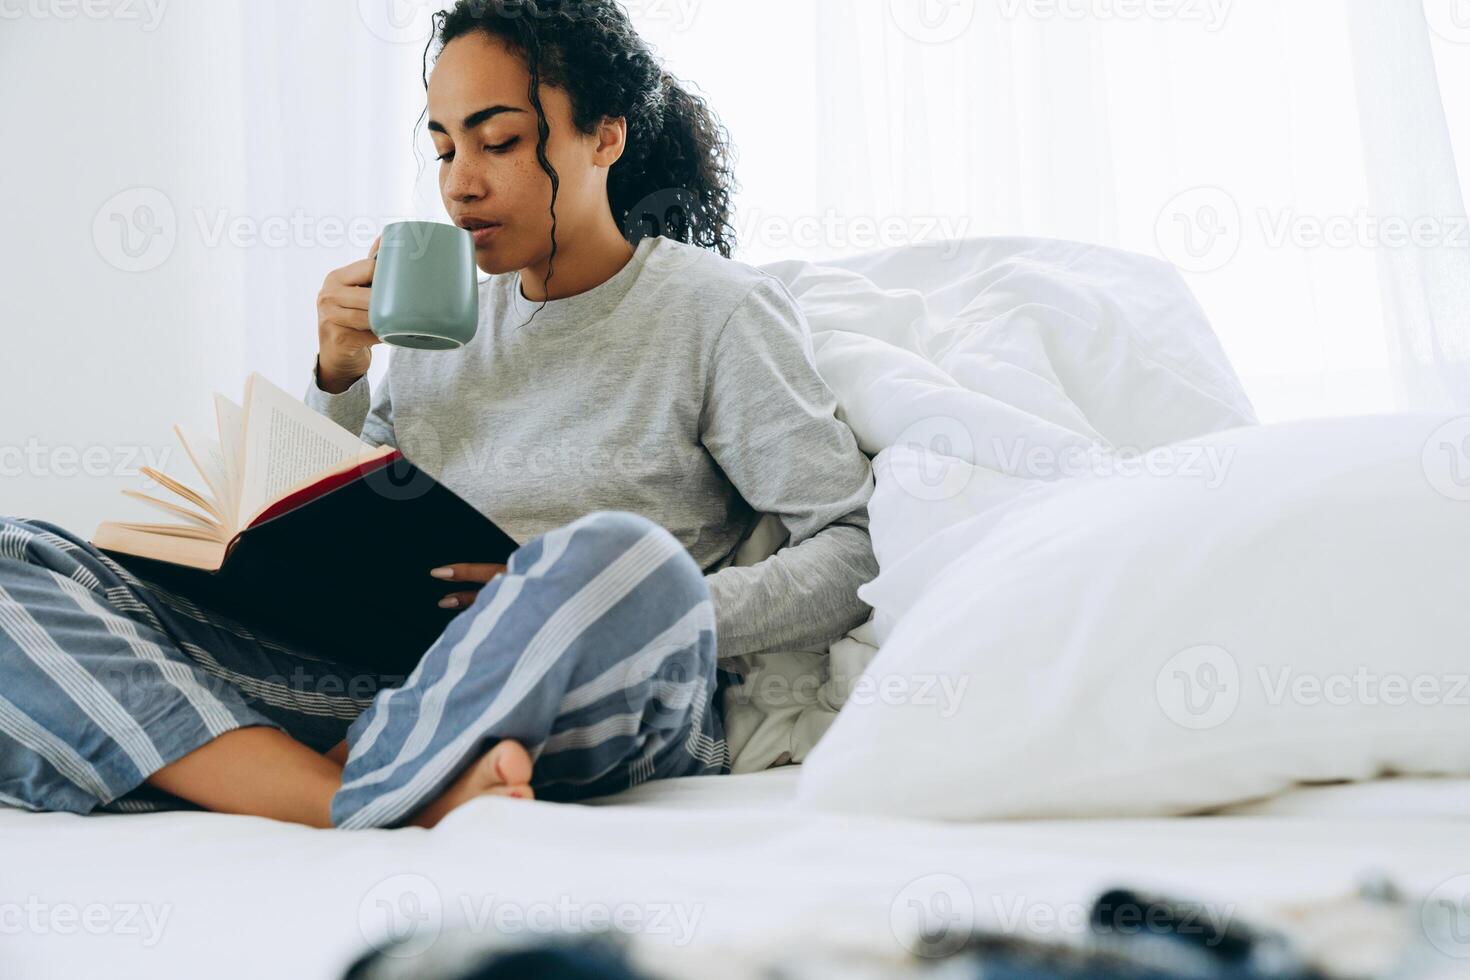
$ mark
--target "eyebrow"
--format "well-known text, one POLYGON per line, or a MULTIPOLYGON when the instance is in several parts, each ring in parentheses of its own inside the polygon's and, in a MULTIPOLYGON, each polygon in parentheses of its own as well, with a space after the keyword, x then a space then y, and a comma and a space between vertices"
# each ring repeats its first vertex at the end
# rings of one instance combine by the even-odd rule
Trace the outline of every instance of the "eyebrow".
MULTIPOLYGON (((462 129, 469 130, 474 128, 494 117, 506 113, 520 113, 526 110, 506 105, 497 105, 481 109, 465 117, 462 124, 462 129)), ((431 119, 426 126, 428 130, 448 134, 443 124, 431 119)))

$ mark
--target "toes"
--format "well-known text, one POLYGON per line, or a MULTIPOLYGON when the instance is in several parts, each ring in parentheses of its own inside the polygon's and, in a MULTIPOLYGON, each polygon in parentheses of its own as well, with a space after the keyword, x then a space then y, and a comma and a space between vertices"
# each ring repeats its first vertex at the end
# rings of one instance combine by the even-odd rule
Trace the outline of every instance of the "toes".
POLYGON ((486 758, 497 778, 495 782, 508 787, 525 787, 530 782, 532 774, 532 764, 529 755, 520 743, 509 740, 502 740, 493 747, 486 758))

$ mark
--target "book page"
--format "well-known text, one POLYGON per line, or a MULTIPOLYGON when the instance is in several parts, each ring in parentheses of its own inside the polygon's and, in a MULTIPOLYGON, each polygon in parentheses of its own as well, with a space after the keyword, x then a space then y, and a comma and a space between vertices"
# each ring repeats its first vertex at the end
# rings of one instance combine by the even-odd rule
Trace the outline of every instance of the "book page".
POLYGON ((186 453, 210 491, 210 502, 216 506, 210 512, 219 522, 231 522, 234 515, 228 507, 230 492, 229 481, 223 452, 218 442, 211 437, 195 430, 176 424, 175 432, 186 453))
POLYGON ((212 571, 217 570, 222 564, 226 545, 218 540, 207 539, 190 530, 163 525, 151 526, 146 524, 103 522, 92 536, 92 543, 96 547, 212 571))
POLYGON ((243 468, 239 516, 255 514, 285 492, 340 464, 361 458, 376 451, 350 432, 316 412, 257 373, 253 373, 247 381, 243 468))
POLYGON ((136 490, 124 489, 123 494, 186 520, 192 524, 207 530, 214 539, 227 540, 229 535, 225 533, 225 528, 218 521, 174 503, 153 497, 136 490))
POLYGON ((244 451, 243 440, 245 412, 243 408, 217 392, 214 396, 219 443, 222 453, 228 490, 227 499, 222 499, 221 503, 234 529, 238 529, 240 512, 239 502, 244 451))

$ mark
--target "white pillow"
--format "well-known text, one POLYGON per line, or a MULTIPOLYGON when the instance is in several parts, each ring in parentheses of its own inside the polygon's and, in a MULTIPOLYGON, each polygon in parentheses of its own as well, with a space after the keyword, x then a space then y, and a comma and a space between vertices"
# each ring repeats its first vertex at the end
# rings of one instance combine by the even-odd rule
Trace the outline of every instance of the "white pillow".
POLYGON ((1255 422, 1254 410, 1205 315, 1175 267, 1148 256, 1100 246, 1050 239, 996 236, 917 245, 841 260, 833 266, 862 277, 866 290, 823 277, 810 284, 793 269, 775 270, 800 298, 808 289, 823 299, 812 322, 814 337, 824 325, 867 333, 866 327, 844 325, 873 318, 879 310, 906 315, 895 297, 921 295, 924 319, 912 319, 914 334, 923 338, 923 353, 959 384, 1044 416, 1054 388, 1081 410, 1089 426, 1115 446, 1143 450, 1191 436, 1255 422), (837 301, 844 288, 850 293, 847 303, 837 301))
POLYGON ((1470 775, 1470 419, 1401 415, 1302 422, 1218 432, 1160 458, 1177 472, 1077 478, 1020 497, 1004 512, 953 524, 859 591, 876 610, 907 609, 867 671, 873 697, 851 701, 805 763, 798 791, 803 805, 938 818, 1142 816, 1191 812, 1276 793, 1298 782, 1368 779, 1385 773, 1470 775), (917 599, 908 584, 930 550, 929 585, 917 599))

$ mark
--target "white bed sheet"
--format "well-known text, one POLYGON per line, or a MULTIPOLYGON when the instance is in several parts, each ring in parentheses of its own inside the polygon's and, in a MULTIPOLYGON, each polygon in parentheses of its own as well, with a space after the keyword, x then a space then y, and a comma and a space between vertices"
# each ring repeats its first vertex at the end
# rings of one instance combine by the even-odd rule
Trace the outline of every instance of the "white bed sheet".
POLYGON ((831 949, 902 955, 893 920, 904 921, 907 897, 959 890, 960 911, 978 926, 996 927, 1022 911, 1065 920, 1104 887, 1125 882, 1233 907, 1238 914, 1266 916, 1290 904, 1341 899, 1368 873, 1387 873, 1411 893, 1423 894, 1470 866, 1463 814, 1470 812, 1470 781, 1418 780, 1307 789, 1229 816, 1172 819, 949 824, 805 811, 793 805, 794 770, 654 783, 592 807, 487 799, 462 808, 433 831, 323 832, 250 818, 193 813, 90 818, 0 810, 0 975, 8 977, 336 977, 384 928, 379 899, 419 898, 417 941, 487 924, 507 911, 572 921, 615 910, 658 927, 635 937, 638 948, 669 975, 745 976, 775 956, 831 949), (104 909, 106 929, 65 928, 67 907, 80 916, 88 905, 104 909), (122 918, 129 909, 149 909, 161 929, 147 929, 139 912, 124 931, 122 918))

